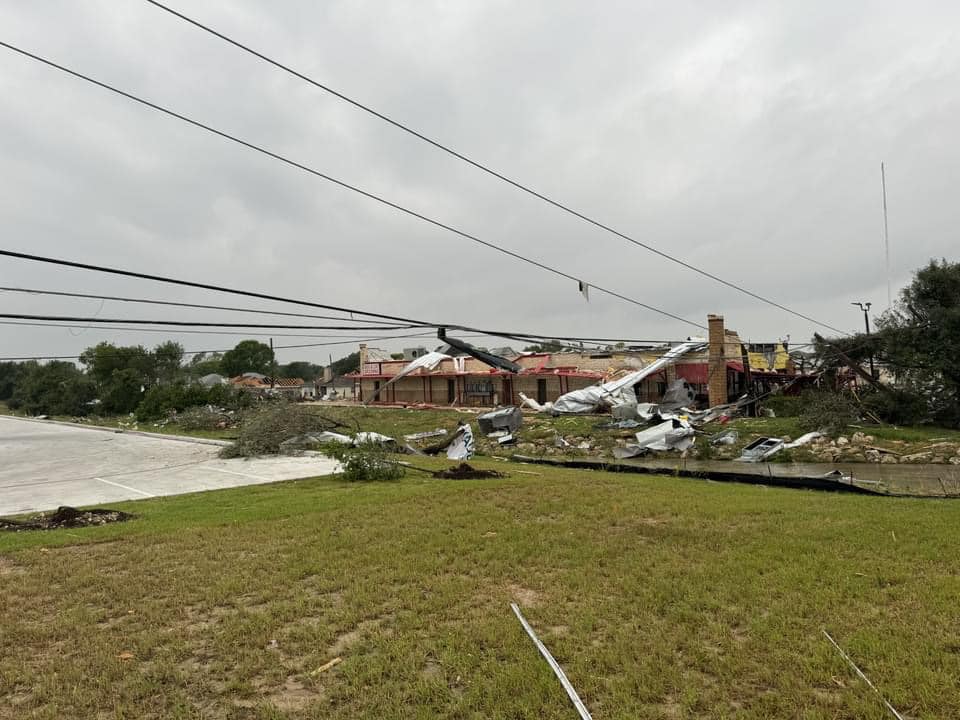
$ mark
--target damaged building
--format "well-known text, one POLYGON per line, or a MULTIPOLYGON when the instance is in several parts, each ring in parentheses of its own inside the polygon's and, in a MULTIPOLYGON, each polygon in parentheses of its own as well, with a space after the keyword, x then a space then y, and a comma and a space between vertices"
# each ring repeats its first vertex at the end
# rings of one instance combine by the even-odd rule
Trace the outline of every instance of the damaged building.
MULTIPOLYGON (((554 402, 564 394, 621 378, 659 361, 669 349, 665 346, 635 347, 602 351, 572 351, 517 354, 506 347, 493 354, 506 358, 518 371, 491 366, 478 358, 460 354, 449 344, 432 353, 417 355, 415 368, 407 358, 394 360, 381 351, 360 344, 360 370, 351 376, 355 384, 357 401, 374 404, 490 407, 521 404, 523 395, 541 404, 554 402)), ((789 381, 798 375, 786 344, 778 343, 768 347, 744 344, 735 331, 725 329, 723 316, 709 315, 710 337, 704 348, 689 352, 636 384, 633 389, 638 402, 659 403, 668 392, 685 396, 685 405, 714 406, 728 402, 744 394, 749 383, 754 384, 761 377, 772 383, 789 381)))

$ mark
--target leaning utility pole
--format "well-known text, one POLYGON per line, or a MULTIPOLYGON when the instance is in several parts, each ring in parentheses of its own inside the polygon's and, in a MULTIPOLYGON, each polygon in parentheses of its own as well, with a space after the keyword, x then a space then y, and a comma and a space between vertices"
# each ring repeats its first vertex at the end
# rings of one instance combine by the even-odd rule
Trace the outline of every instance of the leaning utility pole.
MULTIPOLYGON (((866 334, 869 338, 871 332, 868 312, 872 306, 872 302, 852 302, 851 304, 859 307, 863 311, 864 317, 866 334)), ((872 377, 877 378, 874 364, 874 356, 872 347, 869 358, 870 372, 872 377)))

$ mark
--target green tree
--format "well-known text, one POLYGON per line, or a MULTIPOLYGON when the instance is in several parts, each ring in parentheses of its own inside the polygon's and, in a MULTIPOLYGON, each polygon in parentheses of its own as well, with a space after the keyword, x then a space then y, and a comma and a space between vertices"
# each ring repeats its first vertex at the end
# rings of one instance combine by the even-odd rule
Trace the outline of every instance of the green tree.
POLYGON ((113 414, 126 414, 134 411, 144 396, 146 388, 139 372, 133 368, 126 368, 113 371, 109 380, 101 387, 100 408, 104 413, 113 414))
POLYGON ((263 374, 269 374, 274 360, 274 353, 268 345, 254 340, 244 340, 237 344, 233 349, 228 351, 224 354, 220 364, 223 374, 232 377, 240 375, 246 372, 255 372, 263 374))
POLYGON ((87 349, 80 355, 79 361, 85 366, 88 373, 99 385, 107 384, 115 371, 128 369, 134 371, 143 383, 150 383, 156 378, 156 362, 153 354, 141 346, 117 346, 107 342, 102 342, 95 346, 87 349))
POLYGON ((179 342, 167 341, 156 346, 153 352, 154 367, 158 381, 168 383, 177 380, 183 374, 181 369, 184 353, 184 348, 179 342))
POLYGON ((960 263, 934 260, 916 272, 910 285, 903 289, 894 307, 882 315, 878 323, 885 359, 896 376, 898 386, 925 399, 930 414, 936 422, 960 427, 960 300, 960 263))
POLYGON ((19 378, 23 371, 24 367, 24 363, 12 362, 4 362, 0 364, 0 401, 9 400, 13 395, 14 390, 19 378))
POLYGON ((320 376, 323 372, 323 367, 307 361, 295 361, 279 367, 278 374, 280 377, 291 378, 298 378, 306 380, 311 380, 320 376))
POLYGON ((189 364, 188 371, 191 377, 198 378, 211 374, 221 374, 221 370, 222 353, 198 353, 194 355, 189 364))
POLYGON ((93 381, 79 370, 73 363, 61 361, 52 361, 45 364, 34 362, 23 363, 9 402, 11 408, 23 410, 31 414, 64 415, 86 415, 90 409, 88 403, 94 399, 96 392, 93 381))
POLYGON ((330 367, 334 375, 338 376, 359 370, 359 352, 353 352, 345 357, 333 362, 330 367))

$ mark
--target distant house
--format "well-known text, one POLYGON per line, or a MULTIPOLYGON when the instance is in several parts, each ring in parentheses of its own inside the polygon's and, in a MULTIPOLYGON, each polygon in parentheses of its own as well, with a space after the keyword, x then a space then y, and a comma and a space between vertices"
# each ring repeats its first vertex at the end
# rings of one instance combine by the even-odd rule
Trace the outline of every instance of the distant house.
POLYGON ((342 376, 333 377, 327 380, 321 380, 316 383, 316 397, 319 399, 327 398, 331 399, 350 400, 355 399, 355 383, 353 378, 342 376))
POLYGON ((234 386, 255 394, 259 396, 283 396, 292 399, 302 399, 304 395, 305 381, 299 378, 273 378, 257 373, 243 373, 245 374, 230 379, 230 383, 234 386))

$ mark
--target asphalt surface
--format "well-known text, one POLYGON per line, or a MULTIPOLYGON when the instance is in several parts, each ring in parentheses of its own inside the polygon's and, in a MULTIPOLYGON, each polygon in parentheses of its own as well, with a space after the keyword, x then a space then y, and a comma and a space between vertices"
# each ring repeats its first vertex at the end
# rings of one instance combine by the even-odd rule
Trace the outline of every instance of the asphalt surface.
POLYGON ((219 459, 220 446, 24 420, 0 416, 0 515, 49 510, 62 505, 78 506, 106 505, 117 502, 288 480, 328 474, 336 470, 336 461, 321 457, 280 457, 245 459, 219 459))

